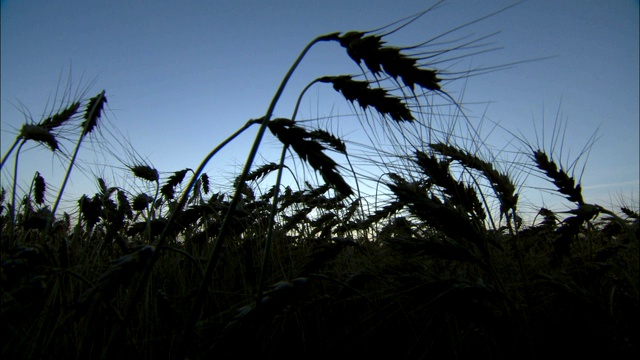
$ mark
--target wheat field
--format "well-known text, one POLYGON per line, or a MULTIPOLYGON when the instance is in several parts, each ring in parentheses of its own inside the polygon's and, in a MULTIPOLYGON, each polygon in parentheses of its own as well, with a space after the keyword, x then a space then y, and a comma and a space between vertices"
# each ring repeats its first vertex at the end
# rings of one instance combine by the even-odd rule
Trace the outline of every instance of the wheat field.
POLYGON ((7 359, 90 358, 204 359, 209 358, 349 358, 540 359, 554 357, 636 358, 639 354, 639 233, 638 208, 623 205, 613 210, 589 202, 570 167, 551 150, 522 137, 514 138, 521 150, 518 163, 510 164, 490 156, 460 104, 447 93, 446 83, 456 77, 475 76, 494 69, 477 69, 461 75, 438 69, 438 60, 473 55, 480 39, 466 40, 435 52, 424 44, 396 48, 385 37, 410 25, 426 11, 374 31, 335 32, 313 38, 290 67, 264 115, 250 120, 204 156, 198 168, 160 169, 134 156, 124 162, 124 176, 133 176, 141 186, 126 188, 95 178, 97 191, 74 200, 73 210, 59 210, 67 182, 87 138, 100 139, 109 94, 104 89, 92 97, 64 98, 56 113, 21 128, 12 147, 2 158, 2 169, 14 160, 13 183, 1 192, 0 203, 2 266, 2 357, 7 359), (288 81, 309 50, 321 42, 341 48, 362 73, 331 75, 309 80, 289 118, 274 117, 274 110, 288 81), (372 142, 368 144, 346 142, 321 120, 299 118, 299 107, 308 89, 328 86, 354 108, 355 120, 372 142), (19 156, 24 144, 43 146, 67 160, 67 177, 54 193, 41 173, 34 173, 31 187, 22 193, 15 186, 20 167, 19 156), (514 170, 544 177, 571 210, 562 213, 539 207, 533 217, 523 217, 519 196, 523 186, 514 170), (252 130, 255 137, 243 168, 223 188, 212 182, 205 169, 226 145, 252 130), (256 155, 266 140, 281 148, 281 157, 264 161, 256 155), (437 117, 439 103, 455 108, 453 117, 437 117), (78 138, 71 149, 59 146, 59 139, 73 134, 78 138))

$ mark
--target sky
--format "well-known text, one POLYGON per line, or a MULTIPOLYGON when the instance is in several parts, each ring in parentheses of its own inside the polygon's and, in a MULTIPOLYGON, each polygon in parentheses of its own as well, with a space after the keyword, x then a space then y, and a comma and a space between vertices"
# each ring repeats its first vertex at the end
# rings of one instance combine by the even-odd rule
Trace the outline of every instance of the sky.
MULTIPOLYGON (((37 122, 60 106, 55 100, 67 86, 88 98, 106 89, 108 104, 100 130, 105 139, 111 133, 122 143, 100 140, 98 133, 82 147, 79 168, 74 169, 67 191, 69 204, 83 194, 96 193, 95 176, 103 176, 110 186, 145 186, 126 173, 126 165, 141 160, 157 168, 163 177, 187 167, 195 169, 205 155, 250 119, 263 116, 281 80, 303 47, 316 36, 330 32, 375 29, 435 5, 436 1, 340 0, 310 1, 288 0, 262 1, 29 1, 3 0, 1 7, 1 154, 6 153, 24 122, 37 122), (110 157, 99 145, 110 144, 110 157)), ((437 50, 496 33, 480 43, 485 47, 447 54, 432 67, 450 73, 442 88, 460 103, 468 120, 483 130, 482 140, 492 148, 507 155, 522 147, 512 134, 556 153, 555 158, 567 166, 578 159, 572 169, 581 182, 585 201, 613 208, 622 204, 638 209, 639 179, 639 1, 527 0, 486 19, 463 28, 430 43, 437 50), (469 77, 455 76, 455 72, 496 67, 496 71, 469 77), (561 135, 553 147, 553 135, 561 135), (590 151, 580 156, 586 146, 590 151)), ((420 43, 515 3, 510 0, 454 0, 445 2, 387 38, 388 45, 401 46, 420 43)), ((336 43, 315 45, 295 72, 275 110, 275 117, 290 117, 298 95, 307 83, 319 76, 363 73, 336 43)), ((312 87, 302 101, 298 119, 329 118, 320 125, 355 144, 368 141, 352 116, 361 113, 326 85, 312 87)), ((52 203, 67 166, 65 160, 40 146, 26 146, 20 154, 18 186, 26 190, 36 170, 48 181, 47 199, 52 203)), ((254 128, 234 141, 210 162, 205 171, 223 183, 239 174, 255 135, 254 128)), ((572 205, 541 190, 554 187, 520 165, 526 159, 521 155, 513 165, 501 160, 499 168, 509 171, 521 186, 522 198, 534 207, 556 202, 572 205)), ((278 145, 269 134, 256 164, 278 160, 278 145)), ((13 156, 2 170, 2 188, 11 187, 13 156)))

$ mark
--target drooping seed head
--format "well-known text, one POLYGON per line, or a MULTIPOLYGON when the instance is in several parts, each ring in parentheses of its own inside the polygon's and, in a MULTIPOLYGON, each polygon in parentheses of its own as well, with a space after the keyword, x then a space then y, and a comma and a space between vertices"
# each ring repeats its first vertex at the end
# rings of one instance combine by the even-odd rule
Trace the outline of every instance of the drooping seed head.
POLYGON ((346 144, 339 138, 324 130, 320 129, 316 129, 310 133, 312 137, 319 140, 328 145, 335 150, 343 154, 346 154, 346 144))
POLYGON ((34 179, 34 191, 36 204, 41 205, 44 203, 44 199, 46 188, 46 184, 44 179, 40 174, 39 172, 36 172, 36 175, 34 179))
POLYGON ((151 203, 154 199, 152 197, 144 193, 142 193, 138 195, 133 199, 132 208, 133 210, 137 211, 141 211, 145 209, 146 209, 147 205, 151 203))
POLYGON ((175 192, 174 187, 182 182, 187 172, 191 170, 187 168, 173 173, 169 178, 166 184, 162 186, 161 191, 162 195, 168 200, 174 199, 175 192))
POLYGON ((634 219, 638 219, 639 217, 639 213, 636 211, 634 211, 627 207, 623 206, 619 209, 628 217, 634 219))
POLYGON ((159 179, 159 174, 157 170, 147 165, 137 165, 130 168, 130 169, 135 176, 151 182, 157 182, 159 179))
POLYGON ((205 173, 203 173, 200 178, 202 185, 203 192, 206 194, 208 194, 210 190, 210 184, 208 175, 205 173))
POLYGON ((477 170, 483 174, 490 183, 500 203, 500 208, 501 214, 505 214, 510 210, 516 207, 518 200, 518 194, 515 193, 516 187, 508 176, 497 171, 490 162, 481 159, 477 156, 465 151, 444 143, 429 144, 432 149, 445 156, 456 161, 465 167, 477 170))
POLYGON ((80 102, 76 101, 58 113, 46 118, 39 124, 49 130, 55 129, 69 120, 78 112, 80 106, 80 102))
POLYGON ((247 181, 252 181, 264 178, 265 177, 270 173, 274 171, 279 169, 278 165, 272 162, 261 166, 247 175, 247 181))
POLYGON ((100 218, 100 214, 102 210, 102 201, 98 196, 94 196, 94 198, 90 199, 84 194, 78 202, 79 207, 81 215, 82 215, 87 223, 87 227, 91 228, 98 222, 100 218))
POLYGON ((581 184, 575 185, 575 179, 567 174, 560 166, 559 171, 557 165, 553 160, 549 158, 545 152, 541 150, 534 151, 533 158, 536 163, 538 168, 543 171, 552 181, 557 187, 559 192, 567 196, 570 201, 580 204, 585 204, 581 193, 581 184))
POLYGON ((300 158, 308 163, 312 168, 320 173, 325 181, 332 186, 345 197, 352 195, 353 191, 336 169, 337 163, 323 152, 326 148, 319 142, 305 129, 296 125, 292 120, 284 119, 274 119, 268 123, 269 130, 285 145, 291 146, 300 158))
POLYGON ((336 91, 341 92, 345 98, 351 102, 357 101, 361 108, 365 110, 369 107, 373 107, 376 111, 382 115, 390 117, 397 122, 414 120, 413 116, 405 103, 400 98, 389 95, 386 90, 379 88, 369 88, 369 82, 353 80, 352 76, 346 75, 339 76, 326 76, 317 80, 326 83, 331 83, 336 91))
POLYGON ((54 135, 49 132, 45 127, 39 125, 29 124, 24 124, 21 129, 19 136, 26 140, 33 140, 45 144, 50 147, 52 151, 58 150, 58 143, 54 135))
POLYGON ((105 90, 94 97, 89 99, 84 116, 83 115, 84 120, 81 125, 82 129, 82 137, 88 134, 95 129, 98 124, 98 120, 100 117, 105 103, 107 103, 107 99, 105 95, 105 90))
POLYGON ((365 32, 347 32, 339 38, 340 44, 346 49, 349 56, 360 66, 361 62, 364 62, 366 66, 374 75, 378 75, 382 70, 393 79, 400 77, 405 85, 413 91, 416 84, 425 89, 430 90, 441 90, 436 70, 420 68, 417 59, 408 56, 401 53, 399 48, 394 47, 384 46, 385 43, 380 35, 370 35, 364 36, 365 32))
POLYGON ((121 212, 129 219, 133 218, 132 208, 130 204, 126 194, 123 190, 117 189, 118 210, 121 212))

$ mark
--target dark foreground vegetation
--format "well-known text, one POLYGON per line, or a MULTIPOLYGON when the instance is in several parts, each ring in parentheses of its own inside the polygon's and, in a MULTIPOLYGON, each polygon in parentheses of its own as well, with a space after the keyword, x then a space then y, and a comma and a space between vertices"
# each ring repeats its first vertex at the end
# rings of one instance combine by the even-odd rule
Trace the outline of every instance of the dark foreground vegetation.
MULTIPOLYGON (((37 172, 26 194, 16 194, 15 182, 2 191, 0 214, 2 262, 2 355, 3 359, 230 358, 281 359, 285 358, 500 359, 590 358, 633 359, 639 355, 638 209, 606 209, 583 199, 580 183, 544 149, 528 146, 526 169, 546 177, 572 209, 561 214, 541 207, 537 216, 525 223, 518 210, 518 188, 509 175, 471 151, 439 137, 404 129, 429 128, 424 120, 431 109, 426 97, 445 93, 440 84, 448 74, 426 67, 424 62, 450 52, 410 52, 422 47, 396 48, 384 44, 382 33, 352 32, 321 35, 304 50, 321 41, 336 42, 363 70, 363 76, 327 76, 314 80, 310 85, 331 86, 370 119, 363 127, 385 127, 396 145, 391 155, 372 144, 374 154, 392 157, 397 165, 377 164, 386 171, 375 182, 386 196, 371 208, 349 159, 346 143, 324 129, 290 119, 271 119, 273 109, 289 77, 288 73, 265 116, 248 122, 239 132, 258 127, 252 154, 228 192, 214 188, 203 168, 226 142, 213 150, 196 170, 184 169, 161 178, 157 169, 143 163, 127 164, 133 175, 151 185, 151 192, 113 186, 97 178, 97 193, 79 198, 74 216, 57 211, 65 186, 61 186, 55 202, 48 202, 46 180, 37 172), (275 162, 253 166, 256 151, 267 131, 282 143, 282 158, 275 162), (295 155, 297 166, 309 166, 321 180, 316 183, 297 177, 295 185, 281 183, 287 154, 295 155), (346 158, 349 165, 339 165, 333 157, 346 158)), ((99 128, 107 98, 104 91, 94 97, 69 101, 40 122, 25 124, 2 165, 17 147, 15 175, 18 170, 18 155, 25 142, 36 142, 60 153, 57 135, 79 125, 77 147, 68 157, 70 172, 81 143, 99 128)), ((460 45, 457 50, 475 47, 472 42, 460 45)))

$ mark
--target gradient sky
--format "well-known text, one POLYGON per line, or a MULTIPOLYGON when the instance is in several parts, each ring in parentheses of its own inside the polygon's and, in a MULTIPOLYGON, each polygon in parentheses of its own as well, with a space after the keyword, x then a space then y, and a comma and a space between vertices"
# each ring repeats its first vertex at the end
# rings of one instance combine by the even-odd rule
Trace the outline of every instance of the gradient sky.
MULTIPOLYGON (((377 0, 363 1, 328 0, 322 1, 279 0, 275 1, 27 1, 5 0, 1 10, 1 151, 4 156, 25 118, 23 114, 27 108, 35 122, 52 109, 55 90, 64 87, 70 76, 73 89, 87 89, 86 96, 93 96, 105 88, 108 101, 106 129, 117 128, 128 138, 138 155, 168 176, 170 172, 197 166, 206 153, 249 120, 263 115, 277 86, 298 53, 315 36, 330 32, 374 29, 432 6, 434 1, 377 0)), ((609 206, 624 203, 637 209, 639 186, 639 9, 637 1, 529 0, 497 15, 460 30, 451 39, 501 32, 487 41, 488 48, 502 48, 448 64, 450 70, 492 66, 542 58, 549 59, 522 63, 496 72, 443 84, 449 94, 467 104, 465 110, 473 122, 484 118, 488 129, 493 121, 515 133, 522 133, 535 145, 534 127, 549 140, 556 115, 566 124, 560 161, 573 162, 596 131, 598 137, 590 152, 582 179, 585 201, 609 206)), ((391 45, 408 45, 425 40, 515 2, 502 0, 486 1, 459 0, 447 2, 387 39, 391 45)), ((361 72, 337 44, 322 44, 313 49, 291 81, 276 111, 276 116, 289 117, 298 93, 309 81, 321 75, 357 74, 361 72)), ((72 198, 96 192, 93 174, 116 178, 123 164, 87 150, 83 154, 86 171, 75 170, 68 192, 72 198)), ((43 149, 33 148, 21 152, 20 186, 26 189, 35 171, 40 171, 55 192, 64 173, 63 163, 43 149)), ((303 102, 300 117, 332 116, 338 118, 354 112, 347 101, 331 96, 333 90, 312 90, 303 102)), ((205 169, 208 173, 232 179, 239 172, 255 132, 251 132, 231 145, 205 169)), ((514 140, 506 131, 494 130, 486 140, 499 150, 514 140)), ((363 141, 353 130, 333 124, 332 130, 352 141, 363 141)), ((516 172, 517 179, 531 187, 553 187, 516 172)), ((549 201, 539 192, 529 191, 525 197, 532 203, 549 201)), ((2 186, 8 188, 13 160, 2 171, 2 186)), ((277 161, 277 152, 262 154, 269 161, 277 161)), ((268 140, 265 149, 275 149, 275 140, 268 140)), ((580 159, 575 174, 579 177, 584 162, 580 159)))

